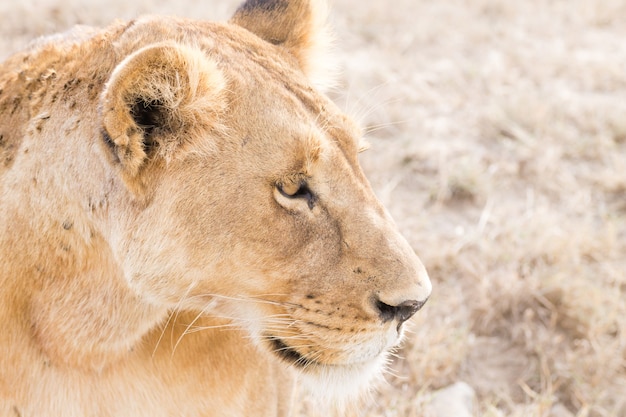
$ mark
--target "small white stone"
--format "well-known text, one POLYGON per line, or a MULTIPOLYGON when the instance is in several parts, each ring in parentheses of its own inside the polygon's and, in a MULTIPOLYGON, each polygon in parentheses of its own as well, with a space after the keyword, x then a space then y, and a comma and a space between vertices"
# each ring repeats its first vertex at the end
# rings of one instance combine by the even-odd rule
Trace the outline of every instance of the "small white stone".
POLYGON ((474 389, 464 382, 459 381, 449 386, 439 390, 434 393, 430 404, 432 410, 437 417, 472 417, 476 396, 474 389))
POLYGON ((550 416, 553 417, 574 417, 574 415, 563 405, 559 403, 558 403, 554 405, 553 405, 550 412, 550 416))

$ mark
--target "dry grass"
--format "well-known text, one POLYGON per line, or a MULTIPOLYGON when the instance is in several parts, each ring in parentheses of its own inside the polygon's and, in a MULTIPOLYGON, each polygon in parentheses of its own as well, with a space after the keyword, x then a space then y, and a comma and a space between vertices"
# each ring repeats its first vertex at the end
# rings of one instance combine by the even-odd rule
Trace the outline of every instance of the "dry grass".
MULTIPOLYGON (((369 0, 335 0, 332 18, 340 40, 343 85, 333 97, 368 129, 372 150, 363 154, 362 162, 374 186, 429 269, 434 285, 433 297, 414 321, 412 333, 375 400, 361 416, 431 416, 431 392, 461 379, 478 391, 477 416, 544 416, 617 417, 626 415, 626 45, 626 3, 622 0, 451 0, 443 2, 423 0, 398 0, 392 3, 369 0)), ((80 0, 33 0, 0 4, 4 24, 0 29, 0 58, 23 46, 32 37, 80 23, 103 25, 115 17, 128 18, 143 12, 169 13, 224 20, 239 1, 230 0, 201 5, 192 2, 94 0, 87 6, 80 0)))

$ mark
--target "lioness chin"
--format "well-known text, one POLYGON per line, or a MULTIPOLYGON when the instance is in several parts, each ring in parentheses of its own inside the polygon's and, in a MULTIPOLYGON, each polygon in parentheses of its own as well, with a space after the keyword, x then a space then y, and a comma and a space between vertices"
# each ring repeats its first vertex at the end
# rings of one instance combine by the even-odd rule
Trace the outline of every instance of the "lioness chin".
POLYGON ((319 53, 328 39, 320 0, 247 0, 227 24, 150 16, 99 30, 83 28, 44 39, 0 65, 0 316, 0 416, 288 416, 292 389, 299 379, 328 401, 351 401, 381 372, 389 352, 402 338, 403 325, 427 300, 432 288, 423 266, 374 195, 358 164, 359 130, 319 89, 326 75, 319 53))

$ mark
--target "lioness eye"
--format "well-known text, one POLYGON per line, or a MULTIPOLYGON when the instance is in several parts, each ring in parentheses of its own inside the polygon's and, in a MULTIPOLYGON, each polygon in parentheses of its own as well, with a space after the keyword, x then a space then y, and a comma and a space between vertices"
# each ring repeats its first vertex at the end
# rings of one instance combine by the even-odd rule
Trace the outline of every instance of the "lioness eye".
POLYGON ((310 209, 314 208, 315 198, 307 183, 303 181, 299 183, 278 184, 277 188, 281 195, 287 198, 292 199, 305 199, 310 209))

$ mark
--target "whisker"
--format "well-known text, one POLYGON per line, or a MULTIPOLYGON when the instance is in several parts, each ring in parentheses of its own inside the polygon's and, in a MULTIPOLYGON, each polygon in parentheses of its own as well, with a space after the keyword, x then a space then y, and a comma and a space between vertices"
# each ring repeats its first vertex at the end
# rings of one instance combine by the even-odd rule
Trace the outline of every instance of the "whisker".
POLYGON ((217 325, 211 326, 192 326, 188 328, 185 332, 185 334, 190 334, 198 332, 205 330, 220 329, 228 329, 239 330, 240 326, 234 323, 228 323, 226 324, 217 325))
POLYGON ((173 345, 171 356, 173 357, 174 354, 178 346, 190 328, 205 312, 207 308, 209 308, 212 303, 213 302, 209 302, 203 309, 198 312, 198 313, 181 334, 177 340, 174 346, 173 345))
POLYGON ((384 123, 380 123, 375 125, 370 125, 365 128, 364 129, 364 135, 367 135, 383 129, 388 127, 395 126, 406 125, 410 121, 406 120, 401 120, 397 121, 393 121, 384 123))
MULTIPOLYGON (((158 338, 152 353, 152 357, 154 357, 159 346, 161 342, 167 328, 172 321, 173 316, 174 317, 173 322, 175 322, 178 317, 178 311, 184 300, 186 299, 194 285, 193 284, 188 287, 186 291, 179 300, 175 308, 171 310, 166 321, 163 326, 161 333, 158 338)), ((173 336, 173 334, 170 335, 173 336)))
POLYGON ((368 116, 375 110, 387 108, 389 104, 399 103, 403 101, 397 97, 389 97, 381 99, 380 96, 375 96, 384 89, 383 88, 388 86, 388 83, 382 83, 378 85, 373 87, 367 92, 363 94, 360 94, 358 104, 361 110, 367 109, 369 113, 361 113, 365 116, 368 116), (368 98, 372 99, 369 103, 373 102, 376 104, 370 104, 369 108, 360 105, 368 98))
POLYGON ((253 302, 262 303, 273 305, 277 305, 281 306, 285 304, 280 301, 272 300, 260 297, 277 296, 285 296, 285 294, 264 294, 256 296, 231 296, 220 294, 204 293, 206 294, 200 294, 189 298, 189 299, 204 298, 214 298, 233 301, 253 302))
MULTIPOLYGON (((186 333, 196 332, 202 330, 217 329, 221 328, 226 329, 231 328, 236 329, 240 329, 246 325, 244 324, 251 322, 252 320, 239 319, 230 317, 222 317, 224 316, 215 318, 230 320, 233 322, 207 326, 194 326, 193 323, 188 326, 186 333)), ((264 329, 269 331, 274 330, 284 333, 286 329, 293 325, 293 320, 276 320, 274 321, 267 322, 262 323, 265 324, 264 329), (289 325, 286 327, 282 325, 289 325)), ((283 338, 302 336, 302 333, 291 332, 292 336, 287 335, 283 338)))
POLYGON ((353 115, 354 119, 361 122, 372 113, 372 109, 385 108, 385 100, 375 106, 370 106, 370 109, 364 111, 365 107, 362 103, 368 98, 374 96, 384 87, 389 85, 391 81, 387 81, 372 87, 363 93, 359 94, 355 102, 350 104, 347 99, 350 99, 350 88, 348 88, 348 92, 344 101, 347 113, 353 115))

